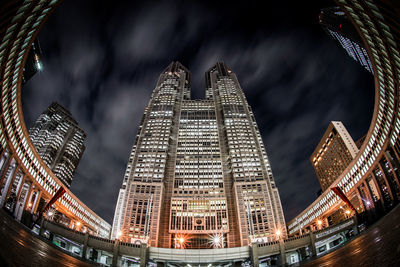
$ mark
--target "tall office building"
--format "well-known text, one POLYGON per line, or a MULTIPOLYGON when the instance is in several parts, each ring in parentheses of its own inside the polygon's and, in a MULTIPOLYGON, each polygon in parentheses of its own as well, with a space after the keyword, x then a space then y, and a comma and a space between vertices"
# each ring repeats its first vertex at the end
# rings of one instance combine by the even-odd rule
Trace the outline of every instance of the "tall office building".
POLYGON ((373 69, 367 52, 360 36, 355 28, 346 16, 346 14, 338 7, 329 7, 321 10, 319 17, 319 22, 322 27, 327 33, 332 38, 337 42, 339 46, 346 50, 347 54, 356 61, 360 64, 368 71, 373 74, 373 69))
POLYGON ((355 157, 359 150, 352 138, 341 121, 332 121, 329 125, 327 129, 313 153, 310 158, 310 160, 313 166, 323 191, 329 188, 331 185, 347 167, 355 157))
POLYGON ((224 63, 217 63, 206 72, 206 100, 190 100, 190 72, 178 62, 172 62, 161 74, 144 113, 131 153, 116 206, 112 235, 126 242, 143 242, 155 247, 186 248, 232 247, 248 245, 252 242, 264 242, 278 239, 277 230, 285 237, 286 233, 285 222, 278 191, 276 187, 269 162, 254 116, 235 75, 224 63))
POLYGON ((79 163, 85 149, 84 140, 86 137, 86 133, 78 125, 77 121, 74 119, 69 111, 57 103, 53 102, 38 118, 29 132, 32 142, 42 159, 58 178, 69 188, 74 177, 75 171, 79 163))
POLYGON ((360 148, 361 150, 361 146, 364 144, 366 137, 366 135, 365 135, 361 137, 356 141, 355 140, 355 144, 359 150, 360 148))
POLYGON ((24 84, 36 74, 37 72, 42 70, 43 66, 42 65, 41 59, 42 57, 42 53, 39 41, 37 38, 32 44, 27 59, 24 69, 22 79, 23 84, 24 84))

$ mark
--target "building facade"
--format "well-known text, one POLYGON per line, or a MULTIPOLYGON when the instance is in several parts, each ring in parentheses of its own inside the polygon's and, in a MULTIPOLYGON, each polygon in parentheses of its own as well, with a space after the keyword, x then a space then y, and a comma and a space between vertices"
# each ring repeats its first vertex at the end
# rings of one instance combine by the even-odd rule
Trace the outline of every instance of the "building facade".
MULTIPOLYGON (((339 187, 350 201, 356 199, 360 203, 358 212, 370 212, 380 214, 388 213, 400 200, 400 116, 399 93, 400 89, 398 81, 400 76, 400 24, 398 19, 400 15, 400 7, 397 0, 336 0, 337 3, 357 30, 366 48, 374 70, 375 94, 375 104, 371 124, 358 154, 347 168, 334 182, 332 186, 339 187)), ((318 198, 296 217, 288 223, 288 231, 289 235, 301 234, 310 230, 316 229, 318 220, 324 220, 341 210, 344 203, 332 190, 326 190, 318 198)))
POLYGON ((329 188, 334 181, 338 178, 356 156, 359 150, 352 138, 341 121, 332 121, 325 132, 310 158, 312 164, 321 186, 321 189, 324 191, 329 188))
POLYGON ((206 100, 190 100, 190 73, 180 62, 173 62, 161 74, 148 105, 145 110, 130 156, 116 208, 112 233, 112 239, 117 237, 126 242, 144 242, 151 246, 171 248, 191 248, 234 247, 247 245, 253 242, 265 242, 278 239, 276 234, 279 229, 281 235, 286 236, 286 228, 278 191, 276 187, 267 155, 254 116, 235 75, 224 63, 218 63, 206 72, 206 100))
POLYGON ((22 83, 24 84, 34 76, 37 72, 41 71, 43 67, 41 59, 42 59, 42 53, 39 41, 40 40, 36 39, 35 40, 32 44, 31 49, 28 55, 26 63, 24 67, 22 79, 22 83))
POLYGON ((69 188, 73 180, 75 171, 79 163, 85 149, 84 141, 86 137, 84 130, 79 127, 77 122, 72 116, 70 112, 58 103, 53 102, 38 118, 30 130, 29 133, 31 140, 37 151, 47 165, 60 180, 69 188))
POLYGON ((319 22, 322 27, 329 36, 341 47, 346 51, 348 55, 364 67, 368 71, 373 74, 373 70, 371 62, 366 49, 356 29, 348 19, 345 13, 338 7, 329 7, 321 10, 319 17, 319 22))
POLYGON ((42 201, 49 202, 61 186, 65 187, 65 192, 54 204, 55 208, 71 221, 69 227, 77 229, 74 225, 80 224, 79 230, 87 229, 89 234, 108 238, 112 226, 104 220, 88 207, 61 182, 43 161, 31 141, 24 119, 21 103, 21 89, 23 82, 24 67, 28 59, 29 52, 32 48, 32 44, 36 38, 42 26, 61 1, 53 0, 43 0, 21 1, 5 0, 0 2, 0 10, 5 11, 0 13, 0 72, 0 84, 2 95, 1 101, 0 140, 0 207, 8 200, 13 197, 16 201, 13 216, 20 221, 24 212, 35 213, 39 210, 39 205, 42 201))

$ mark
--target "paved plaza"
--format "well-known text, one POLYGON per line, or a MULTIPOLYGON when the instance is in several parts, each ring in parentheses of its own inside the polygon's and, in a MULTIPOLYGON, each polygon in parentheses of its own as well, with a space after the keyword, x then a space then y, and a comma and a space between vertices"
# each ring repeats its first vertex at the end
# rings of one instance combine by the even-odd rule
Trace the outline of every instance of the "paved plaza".
MULTIPOLYGON (((301 266, 337 266, 341 267, 356 266, 400 266, 400 206, 397 207, 360 236, 334 251, 316 259, 304 262, 301 266)), ((40 239, 28 229, 15 221, 3 211, 1 209, 0 214, 0 249, 0 266, 93 266, 92 264, 80 260, 65 253, 60 249, 56 248, 52 245, 40 239)))
POLYGON ((82 261, 69 255, 40 239, 32 233, 25 227, 15 221, 2 210, 0 212, 0 266, 72 266, 80 266, 85 267, 94 265, 82 261))
POLYGON ((334 251, 314 260, 302 263, 302 267, 332 266, 347 267, 358 266, 362 267, 369 266, 379 267, 390 266, 400 266, 400 206, 397 207, 371 227, 364 233, 360 236, 334 251))

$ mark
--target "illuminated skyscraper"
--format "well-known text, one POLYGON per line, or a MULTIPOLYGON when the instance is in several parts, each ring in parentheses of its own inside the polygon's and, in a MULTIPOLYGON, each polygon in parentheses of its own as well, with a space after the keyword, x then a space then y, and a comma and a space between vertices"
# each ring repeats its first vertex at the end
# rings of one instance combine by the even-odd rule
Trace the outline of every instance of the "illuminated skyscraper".
POLYGON ((85 149, 84 140, 86 138, 86 134, 78 125, 78 124, 69 111, 57 103, 53 102, 39 117, 30 130, 29 133, 31 140, 42 159, 58 178, 69 188, 73 179, 75 171, 79 163, 85 149))
POLYGON ((373 74, 373 70, 372 65, 367 52, 363 43, 360 36, 355 28, 346 16, 346 14, 338 7, 329 7, 321 10, 319 17, 319 22, 322 27, 328 34, 332 38, 344 49, 345 49, 348 55, 364 67, 368 71, 373 74))
POLYGON ((355 157, 359 150, 352 138, 341 121, 332 121, 328 127, 316 148, 310 158, 310 160, 313 166, 323 191, 329 188, 332 184, 347 167, 355 157))
POLYGON ((149 103, 145 110, 131 153, 116 207, 113 226, 112 237, 117 237, 126 242, 144 242, 157 247, 188 248, 230 247, 243 246, 255 242, 276 240, 276 230, 280 230, 286 236, 286 228, 278 191, 275 185, 270 165, 254 116, 235 75, 224 63, 218 63, 206 72, 206 100, 190 100, 190 72, 178 62, 172 62, 160 76, 149 103))
POLYGON ((39 71, 41 71, 43 67, 42 64, 41 60, 42 56, 42 53, 39 41, 37 38, 32 44, 31 49, 29 52, 27 60, 25 65, 23 74, 22 79, 23 84, 24 84, 30 79, 39 71))

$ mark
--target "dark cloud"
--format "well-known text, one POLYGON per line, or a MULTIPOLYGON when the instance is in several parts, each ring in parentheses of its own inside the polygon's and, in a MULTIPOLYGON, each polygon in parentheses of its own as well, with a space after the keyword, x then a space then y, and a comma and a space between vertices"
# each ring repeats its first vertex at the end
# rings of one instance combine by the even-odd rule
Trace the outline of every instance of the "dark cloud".
POLYGON ((52 101, 58 101, 68 108, 88 135, 86 142, 87 147, 71 189, 86 204, 111 223, 116 200, 138 124, 160 73, 173 60, 179 60, 192 71, 192 95, 200 99, 204 94, 204 72, 218 60, 225 61, 237 75, 256 116, 279 189, 286 218, 291 219, 315 199, 319 185, 308 159, 331 120, 341 120, 355 139, 361 137, 368 129, 373 107, 373 89, 372 76, 354 62, 326 36, 316 23, 319 8, 324 7, 330 1, 316 1, 309 8, 297 3, 287 7, 280 3, 263 10, 252 2, 245 6, 235 4, 182 1, 171 1, 148 3, 81 1, 65 1, 52 16, 41 32, 40 38, 44 54, 44 71, 36 75, 23 89, 23 106, 25 118, 28 127, 52 101))

